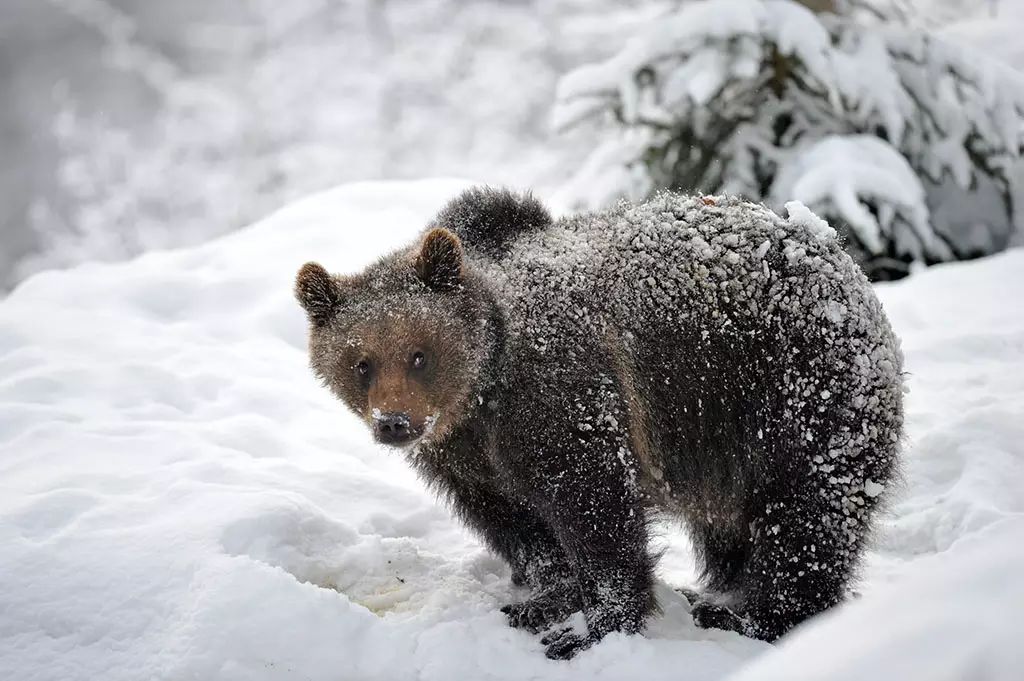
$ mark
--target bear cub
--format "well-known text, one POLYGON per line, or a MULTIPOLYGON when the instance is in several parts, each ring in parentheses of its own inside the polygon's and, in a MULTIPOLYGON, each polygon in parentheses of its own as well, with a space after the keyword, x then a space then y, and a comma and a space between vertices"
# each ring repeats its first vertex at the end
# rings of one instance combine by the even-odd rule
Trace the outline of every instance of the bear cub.
POLYGON ((301 267, 294 292, 308 315, 311 366, 323 383, 368 425, 377 441, 400 450, 426 483, 511 567, 513 581, 531 588, 530 599, 502 607, 511 625, 541 634, 549 658, 567 659, 613 632, 639 633, 657 605, 652 589, 656 559, 649 545, 649 524, 658 515, 681 519, 691 534, 704 589, 691 595, 695 622, 771 641, 842 599, 870 531, 872 518, 897 470, 902 424, 902 358, 899 345, 868 282, 825 223, 797 205, 788 219, 739 198, 660 194, 644 203, 554 220, 531 195, 478 187, 452 200, 429 225, 417 242, 352 275, 332 275, 315 262, 301 267), (587 623, 581 632, 562 623, 579 611, 587 623))

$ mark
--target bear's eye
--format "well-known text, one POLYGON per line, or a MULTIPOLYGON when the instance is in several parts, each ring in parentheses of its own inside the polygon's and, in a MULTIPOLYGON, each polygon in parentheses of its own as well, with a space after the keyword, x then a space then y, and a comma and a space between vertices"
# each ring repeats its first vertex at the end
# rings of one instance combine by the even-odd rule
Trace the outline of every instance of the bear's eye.
POLYGON ((371 370, 371 366, 369 361, 365 359, 360 359, 356 364, 354 368, 357 374, 362 377, 368 376, 371 370))
POLYGON ((421 351, 416 351, 412 356, 411 362, 413 369, 420 369, 424 368, 426 363, 426 359, 425 354, 421 351))

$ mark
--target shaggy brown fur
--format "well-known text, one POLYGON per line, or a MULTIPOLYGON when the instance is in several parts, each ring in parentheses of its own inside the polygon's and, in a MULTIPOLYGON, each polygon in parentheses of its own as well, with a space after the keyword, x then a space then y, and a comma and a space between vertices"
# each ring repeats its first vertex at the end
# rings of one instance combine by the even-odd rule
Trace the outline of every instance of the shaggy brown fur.
POLYGON ((421 475, 512 569, 514 581, 531 586, 532 598, 503 608, 513 626, 544 632, 549 657, 568 658, 614 631, 639 632, 655 605, 648 523, 656 512, 681 518, 692 534, 707 591, 695 598, 694 621, 773 641, 795 625, 838 602, 857 564, 878 502, 896 471, 902 420, 901 353, 871 287, 824 224, 786 221, 765 208, 727 197, 690 198, 664 194, 644 204, 554 221, 532 197, 476 188, 448 204, 420 241, 353 276, 333 277, 317 264, 305 265, 297 278, 296 295, 309 314, 311 365, 326 385, 372 427, 377 440, 400 448, 421 475), (581 633, 557 625, 580 609, 588 627, 581 633))

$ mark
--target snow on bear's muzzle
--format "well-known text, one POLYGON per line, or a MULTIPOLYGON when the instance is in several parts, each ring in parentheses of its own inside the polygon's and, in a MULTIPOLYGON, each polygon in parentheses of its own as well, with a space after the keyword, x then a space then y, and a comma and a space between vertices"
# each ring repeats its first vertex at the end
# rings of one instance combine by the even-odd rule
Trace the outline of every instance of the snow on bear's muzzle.
POLYGON ((384 445, 403 446, 411 443, 421 436, 424 428, 414 428, 410 415, 405 412, 383 412, 375 409, 372 415, 373 433, 376 440, 384 445))

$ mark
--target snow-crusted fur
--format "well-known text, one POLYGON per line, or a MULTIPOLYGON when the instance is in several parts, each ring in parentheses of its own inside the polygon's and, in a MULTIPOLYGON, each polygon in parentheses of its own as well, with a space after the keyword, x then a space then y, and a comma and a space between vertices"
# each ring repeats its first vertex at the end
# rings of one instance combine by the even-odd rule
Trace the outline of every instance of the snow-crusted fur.
POLYGON ((476 252, 493 257, 502 257, 519 236, 541 229, 552 223, 552 217, 545 207, 529 193, 520 195, 506 189, 496 189, 485 187, 467 189, 455 200, 449 202, 431 222, 431 226, 443 228, 458 224, 460 238, 466 243, 471 244, 476 252))
POLYGON ((351 408, 374 424, 374 379, 394 386, 387 408, 403 408, 404 394, 428 394, 417 408, 435 416, 405 451, 412 465, 513 569, 513 579, 534 589, 531 599, 504 607, 512 625, 543 632, 549 657, 568 658, 612 631, 637 632, 657 605, 651 591, 655 561, 648 543, 648 523, 659 511, 685 520, 698 551, 706 590, 694 606, 695 621, 771 640, 841 599, 869 531, 873 511, 896 470, 902 422, 901 351, 870 285, 825 224, 796 205, 789 221, 742 199, 661 194, 645 203, 548 222, 518 222, 509 198, 523 202, 522 214, 537 216, 543 209, 532 199, 489 190, 473 190, 444 208, 421 243, 389 256, 356 277, 332 277, 307 265, 297 283, 299 298, 312 314, 310 345, 314 370, 351 408), (430 378, 416 373, 403 358, 425 351, 436 373, 430 378), (551 627, 579 609, 585 615, 587 631, 551 627), (432 287, 433 269, 458 276, 458 287, 432 287), (356 357, 368 357, 380 379, 355 376, 356 357))

